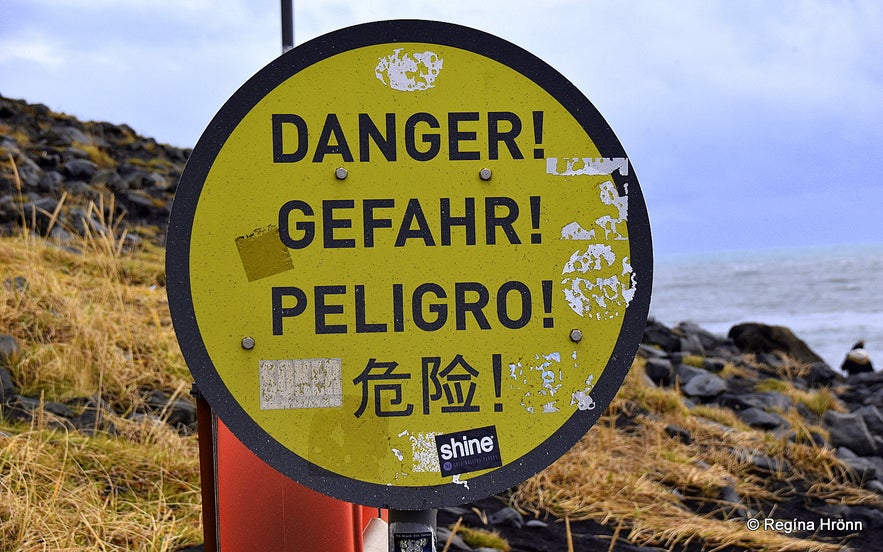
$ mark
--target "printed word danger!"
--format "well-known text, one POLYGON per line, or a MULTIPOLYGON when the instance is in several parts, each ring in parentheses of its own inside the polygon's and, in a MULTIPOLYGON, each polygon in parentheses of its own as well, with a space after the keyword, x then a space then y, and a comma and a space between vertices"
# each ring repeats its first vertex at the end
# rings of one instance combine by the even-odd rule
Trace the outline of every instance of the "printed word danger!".
POLYGON ((405 157, 418 161, 429 161, 439 157, 452 161, 509 158, 517 160, 525 159, 521 147, 532 147, 534 159, 543 159, 542 143, 543 111, 533 111, 531 117, 533 129, 526 141, 522 136, 523 125, 521 116, 511 111, 494 111, 483 113, 476 111, 448 112, 441 117, 425 112, 417 112, 406 117, 393 113, 373 117, 365 112, 354 116, 339 116, 334 113, 327 114, 324 121, 308 120, 299 114, 283 113, 272 114, 272 150, 274 163, 295 163, 308 159, 314 163, 323 162, 327 156, 346 162, 372 162, 382 158, 393 163, 405 157), (319 135, 313 143, 310 138, 319 135))

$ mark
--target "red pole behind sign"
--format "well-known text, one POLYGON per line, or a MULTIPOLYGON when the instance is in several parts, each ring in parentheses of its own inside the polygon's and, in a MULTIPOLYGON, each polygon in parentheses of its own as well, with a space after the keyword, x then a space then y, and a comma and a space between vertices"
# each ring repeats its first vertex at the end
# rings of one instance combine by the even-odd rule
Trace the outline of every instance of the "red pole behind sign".
POLYGON ((225 552, 264 550, 278 552, 299 552, 307 550, 320 550, 324 552, 362 552, 362 534, 369 521, 378 515, 378 510, 334 499, 302 486, 270 467, 238 440, 219 419, 217 429, 217 480, 219 549, 225 552))
POLYGON ((214 416, 210 406, 194 383, 191 390, 191 394, 195 399, 197 407, 197 427, 199 448, 201 488, 203 522, 204 550, 214 552, 218 550, 217 539, 217 513, 215 463, 215 443, 214 416))

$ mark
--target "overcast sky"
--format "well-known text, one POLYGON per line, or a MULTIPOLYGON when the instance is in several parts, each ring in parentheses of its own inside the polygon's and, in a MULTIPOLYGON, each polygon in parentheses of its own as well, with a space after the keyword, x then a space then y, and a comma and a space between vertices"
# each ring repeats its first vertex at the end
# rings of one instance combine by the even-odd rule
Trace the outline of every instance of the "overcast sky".
MULTIPOLYGON (((516 43, 546 61, 576 84, 610 123, 631 159, 647 202, 657 255, 782 247, 883 243, 883 3, 876 0, 739 0, 652 1, 398 0, 294 0, 296 44, 336 29, 379 19, 416 18, 446 21, 474 27, 516 43)), ((242 83, 281 53, 280 2, 276 0, 0 0, 0 95, 28 100, 83 119, 126 123, 140 133, 177 146, 192 147, 214 114, 242 83)))

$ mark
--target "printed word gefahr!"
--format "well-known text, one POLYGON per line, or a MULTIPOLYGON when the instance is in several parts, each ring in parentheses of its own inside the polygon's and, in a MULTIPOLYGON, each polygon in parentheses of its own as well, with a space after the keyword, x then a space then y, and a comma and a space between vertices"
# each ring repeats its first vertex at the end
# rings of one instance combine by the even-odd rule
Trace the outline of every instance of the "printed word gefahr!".
POLYGON ((321 245, 327 249, 343 249, 360 247, 373 248, 379 239, 400 248, 412 242, 428 246, 450 246, 454 240, 451 235, 463 236, 453 245, 477 245, 479 231, 483 231, 482 244, 496 245, 500 239, 502 243, 522 244, 519 230, 531 229, 530 243, 541 244, 541 235, 539 231, 541 196, 529 196, 529 219, 521 216, 522 209, 516 199, 509 197, 485 197, 480 208, 476 209, 476 198, 466 197, 453 206, 451 198, 438 198, 438 217, 428 217, 421 201, 416 198, 409 199, 405 205, 391 198, 365 199, 359 201, 348 199, 323 200, 317 207, 301 199, 293 199, 282 205, 278 214, 278 224, 280 239, 285 246, 292 249, 303 249, 316 242, 317 234, 321 236, 321 245))
MULTIPOLYGON (((375 291, 369 302, 366 286, 361 284, 351 286, 341 285, 314 286, 306 290, 293 286, 271 287, 271 295, 273 335, 284 335, 286 319, 294 319, 312 311, 313 328, 316 335, 336 334, 404 332, 406 328, 406 311, 410 318, 410 323, 419 330, 430 332, 452 326, 459 331, 474 327, 488 331, 495 325, 510 329, 519 329, 530 323, 533 316, 533 294, 527 284, 517 281, 507 281, 494 290, 478 282, 458 282, 453 284, 453 289, 447 289, 436 283, 424 283, 416 286, 406 294, 404 284, 394 284, 384 293, 375 291), (393 318, 387 321, 369 320, 368 305, 378 305, 377 301, 385 301, 385 312, 391 312, 393 318)), ((551 281, 542 281, 542 293, 546 314, 550 314, 551 281)), ((544 317, 542 327, 552 327, 552 317, 544 317)))

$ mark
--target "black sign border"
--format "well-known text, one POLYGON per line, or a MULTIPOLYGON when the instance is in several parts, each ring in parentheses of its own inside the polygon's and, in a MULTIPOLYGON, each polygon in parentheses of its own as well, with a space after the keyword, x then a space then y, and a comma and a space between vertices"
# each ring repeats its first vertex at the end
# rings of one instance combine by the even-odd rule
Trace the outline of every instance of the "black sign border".
POLYGON ((341 476, 300 457, 276 441, 243 410, 216 372, 197 326, 190 284, 190 249, 192 225, 198 201, 212 164, 236 126, 261 99, 285 80, 317 62, 346 51, 377 44, 411 42, 443 45, 467 50, 506 65, 542 87, 570 112, 598 147, 602 157, 627 157, 622 145, 597 109, 569 80, 533 54, 501 38, 479 30, 450 23, 421 20, 392 20, 361 24, 322 35, 283 54, 250 78, 223 106, 204 131, 190 157, 178 185, 169 223, 166 251, 166 284, 173 324, 183 355, 201 393, 235 436, 268 465, 306 487, 347 502, 401 510, 423 510, 463 504, 505 491, 542 470, 568 451, 598 419, 614 397, 625 378, 642 337, 649 310, 652 283, 653 261, 649 219, 640 186, 629 162, 629 176, 611 175, 621 194, 628 181, 630 262, 639 278, 636 293, 625 313, 618 340, 603 372, 591 394, 597 406, 591 410, 578 410, 552 435, 527 454, 487 474, 468 478, 468 486, 452 483, 430 486, 387 486, 341 476))

